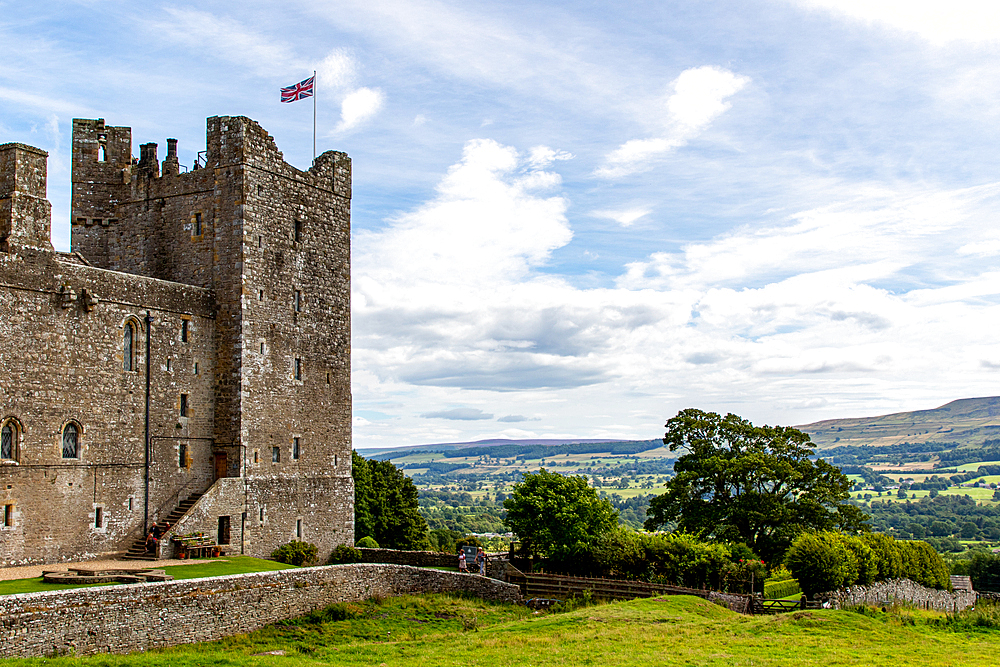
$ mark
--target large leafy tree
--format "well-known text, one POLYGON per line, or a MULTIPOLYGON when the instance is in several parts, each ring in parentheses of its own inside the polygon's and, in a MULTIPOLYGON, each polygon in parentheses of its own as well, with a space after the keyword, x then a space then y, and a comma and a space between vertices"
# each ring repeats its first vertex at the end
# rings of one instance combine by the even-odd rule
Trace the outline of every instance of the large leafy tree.
POLYGON ((354 452, 352 456, 352 473, 355 485, 355 539, 359 540, 365 537, 372 537, 382 548, 405 549, 429 549, 428 526, 418 510, 418 490, 411 480, 390 462, 367 459, 354 452))
POLYGON ((847 503, 851 482, 840 470, 822 460, 812 461, 808 435, 794 428, 777 426, 757 426, 733 414, 725 415, 687 408, 668 421, 663 442, 670 450, 686 452, 674 462, 675 475, 666 485, 666 492, 651 501, 645 528, 652 531, 674 522, 679 529, 710 538, 745 543, 767 562, 780 558, 795 537, 805 530, 859 530, 867 516, 857 508, 847 503))
POLYGON ((588 485, 584 477, 562 475, 541 469, 537 474, 525 474, 522 481, 514 486, 513 494, 503 502, 506 513, 505 523, 520 539, 528 552, 554 555, 563 552, 615 528, 618 524, 618 514, 609 501, 599 498, 595 490, 588 485))

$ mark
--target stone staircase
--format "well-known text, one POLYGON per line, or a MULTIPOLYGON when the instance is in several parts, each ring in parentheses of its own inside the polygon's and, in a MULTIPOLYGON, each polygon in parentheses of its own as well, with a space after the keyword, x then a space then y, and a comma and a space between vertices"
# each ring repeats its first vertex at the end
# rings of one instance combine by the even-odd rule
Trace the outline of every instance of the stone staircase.
MULTIPOLYGON (((168 516, 157 524, 162 530, 166 529, 168 523, 172 528, 193 506, 202 497, 203 493, 196 493, 189 496, 177 506, 174 509, 168 516)), ((122 558, 128 560, 142 560, 151 561, 157 559, 156 555, 147 552, 145 542, 146 536, 143 535, 136 539, 122 558)))

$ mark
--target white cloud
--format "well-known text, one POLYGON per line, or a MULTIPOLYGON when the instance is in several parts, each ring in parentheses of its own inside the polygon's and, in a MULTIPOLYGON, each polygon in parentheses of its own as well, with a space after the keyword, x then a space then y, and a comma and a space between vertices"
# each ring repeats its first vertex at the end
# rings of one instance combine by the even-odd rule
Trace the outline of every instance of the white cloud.
POLYGON ((551 165, 558 160, 570 160, 574 158, 573 154, 563 151, 558 151, 544 145, 535 147, 530 150, 529 157, 527 161, 529 166, 534 169, 542 169, 551 165))
POLYGON ((687 143, 698 135, 717 117, 730 108, 731 104, 725 101, 749 83, 750 79, 716 67, 704 66, 685 70, 673 83, 673 92, 663 105, 665 109, 665 134, 659 137, 630 140, 606 156, 605 165, 595 170, 595 175, 607 178, 618 178, 651 168, 654 160, 687 143))
POLYGON ((303 74, 312 69, 305 61, 296 56, 293 50, 283 41, 274 40, 262 32, 249 28, 238 21, 199 10, 165 6, 164 11, 170 18, 151 18, 146 20, 147 26, 161 39, 165 37, 184 47, 222 59, 262 76, 273 77, 278 76, 295 78, 293 73, 297 71, 303 74))
POLYGON ((382 107, 384 102, 384 95, 380 89, 360 88, 348 94, 343 100, 341 106, 341 119, 335 131, 342 132, 351 129, 373 117, 382 107))
POLYGON ((342 49, 334 49, 316 66, 318 94, 325 94, 325 91, 332 90, 338 92, 350 86, 355 79, 357 66, 355 59, 342 49))
POLYGON ((423 418, 432 419, 434 418, 452 420, 463 421, 488 420, 493 419, 493 414, 488 413, 476 408, 456 408, 454 409, 426 413, 419 415, 423 418))
POLYGON ((938 0, 791 0, 794 4, 813 9, 819 9, 871 24, 880 24, 902 31, 914 33, 935 44, 943 44, 954 41, 983 42, 992 42, 1000 39, 1000 5, 994 2, 979 0, 954 0, 945 3, 938 0))
POLYGON ((590 214, 595 217, 613 220, 624 227, 629 227, 636 221, 646 216, 652 212, 652 209, 644 207, 633 207, 621 210, 602 210, 594 211, 590 214))

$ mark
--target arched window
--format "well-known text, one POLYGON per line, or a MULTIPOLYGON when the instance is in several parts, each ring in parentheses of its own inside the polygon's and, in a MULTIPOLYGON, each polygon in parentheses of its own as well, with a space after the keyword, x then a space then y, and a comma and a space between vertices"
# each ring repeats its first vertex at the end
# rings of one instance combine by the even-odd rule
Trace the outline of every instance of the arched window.
POLYGON ((134 323, 128 322, 124 325, 123 342, 123 367, 125 371, 131 371, 135 370, 134 356, 135 328, 134 323))
POLYGON ((79 458, 79 430, 77 425, 71 422, 65 425, 63 429, 62 440, 62 458, 67 459, 72 459, 79 458))
POLYGON ((19 428, 17 423, 12 418, 4 421, 0 430, 0 459, 5 460, 17 460, 19 437, 19 428))

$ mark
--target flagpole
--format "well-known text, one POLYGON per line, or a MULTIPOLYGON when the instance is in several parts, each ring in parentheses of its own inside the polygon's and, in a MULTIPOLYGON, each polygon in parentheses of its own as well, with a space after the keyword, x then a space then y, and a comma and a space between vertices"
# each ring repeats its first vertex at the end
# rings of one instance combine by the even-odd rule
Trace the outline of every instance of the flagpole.
POLYGON ((313 160, 315 163, 316 155, 316 93, 317 85, 316 76, 316 72, 314 69, 313 86, 314 112, 313 143, 313 160))

